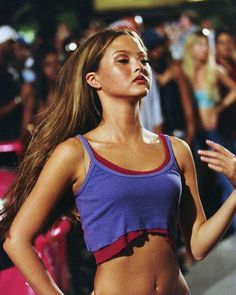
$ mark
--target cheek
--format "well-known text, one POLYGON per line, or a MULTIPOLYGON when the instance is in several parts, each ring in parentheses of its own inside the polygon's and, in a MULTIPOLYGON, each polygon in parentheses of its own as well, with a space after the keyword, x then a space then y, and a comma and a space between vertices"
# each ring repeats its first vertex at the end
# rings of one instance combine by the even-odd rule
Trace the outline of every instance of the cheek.
POLYGON ((112 86, 112 85, 123 84, 127 82, 129 77, 129 71, 127 70, 121 70, 111 66, 104 74, 100 75, 100 81, 102 85, 106 84, 112 86))

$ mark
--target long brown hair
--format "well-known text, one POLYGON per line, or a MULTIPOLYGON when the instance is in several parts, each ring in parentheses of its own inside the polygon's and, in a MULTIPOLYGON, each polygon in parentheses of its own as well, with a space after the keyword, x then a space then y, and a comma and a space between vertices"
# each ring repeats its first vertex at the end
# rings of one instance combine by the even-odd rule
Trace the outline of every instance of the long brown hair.
MULTIPOLYGON (((18 211, 32 190, 45 163, 58 144, 71 137, 77 134, 83 134, 93 129, 99 125, 102 120, 102 109, 99 98, 95 90, 87 83, 85 78, 87 73, 93 71, 97 71, 101 60, 107 47, 111 44, 114 39, 122 35, 128 35, 138 40, 144 48, 142 41, 136 33, 127 30, 107 29, 97 33, 84 42, 72 55, 64 65, 61 70, 58 77, 57 82, 54 102, 45 115, 44 119, 38 127, 31 139, 25 155, 17 170, 17 179, 8 192, 6 197, 10 200, 0 212, 0 234, 3 239, 18 211)), ((56 219, 63 215, 70 217, 74 220, 78 219, 78 214, 75 209, 75 203, 71 189, 68 189, 61 197, 55 208, 43 227, 42 231, 48 229, 56 219)))

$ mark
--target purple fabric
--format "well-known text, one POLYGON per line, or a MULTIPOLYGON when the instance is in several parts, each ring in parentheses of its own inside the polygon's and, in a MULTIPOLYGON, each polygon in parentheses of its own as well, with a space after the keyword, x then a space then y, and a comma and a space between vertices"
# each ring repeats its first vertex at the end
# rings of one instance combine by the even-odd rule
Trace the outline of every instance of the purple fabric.
POLYGON ((167 229, 171 238, 175 240, 177 236, 177 230, 178 208, 182 189, 180 172, 174 157, 169 137, 165 135, 170 158, 166 165, 159 171, 137 175, 125 174, 116 171, 99 162, 95 157, 86 139, 81 135, 78 136, 85 147, 90 157, 90 166, 86 177, 81 187, 76 193, 76 205, 81 217, 81 221, 84 232, 84 237, 88 250, 94 252, 114 242, 121 236, 131 231, 142 229, 147 229, 158 228, 167 229))

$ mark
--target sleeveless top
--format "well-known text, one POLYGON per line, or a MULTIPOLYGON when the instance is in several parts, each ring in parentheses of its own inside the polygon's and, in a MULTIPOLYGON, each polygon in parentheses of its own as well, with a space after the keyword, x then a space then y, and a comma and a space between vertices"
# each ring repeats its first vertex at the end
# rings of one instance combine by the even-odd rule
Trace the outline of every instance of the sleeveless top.
POLYGON ((80 215, 82 227, 84 231, 84 238, 88 250, 94 253, 97 264, 112 258, 128 245, 133 240, 144 233, 154 233, 165 236, 173 246, 177 238, 177 229, 178 211, 182 189, 180 172, 174 156, 169 137, 159 133, 165 148, 165 159, 161 166, 153 170, 147 171, 135 171, 122 168, 108 161, 96 153, 91 147, 85 137, 78 135, 79 138, 87 151, 90 158, 90 165, 84 181, 79 189, 75 194, 76 200, 76 205, 80 215))
POLYGON ((216 102, 210 97, 209 96, 205 90, 198 90, 194 91, 194 97, 198 107, 201 109, 207 108, 211 108, 215 106, 216 102))

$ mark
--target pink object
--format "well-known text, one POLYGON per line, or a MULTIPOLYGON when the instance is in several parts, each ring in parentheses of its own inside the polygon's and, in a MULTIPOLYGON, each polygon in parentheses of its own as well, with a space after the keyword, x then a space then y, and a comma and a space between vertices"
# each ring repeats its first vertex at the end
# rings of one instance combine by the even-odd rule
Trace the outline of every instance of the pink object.
POLYGON ((13 182, 15 179, 15 173, 10 170, 6 169, 1 169, 0 172, 0 198, 4 197, 3 196, 7 191, 9 187, 13 182))
POLYGON ((66 218, 62 218, 54 224, 46 233, 41 235, 36 239, 35 243, 35 247, 40 257, 43 261, 46 267, 49 271, 53 278, 62 290, 66 293, 69 289, 69 271, 68 267, 67 244, 67 236, 71 228, 71 223, 66 218))
POLYGON ((20 140, 16 140, 14 141, 1 141, 0 144, 0 153, 8 152, 12 152, 16 154, 19 158, 20 157, 23 155, 24 148, 22 142, 20 140))
POLYGON ((1 294, 12 295, 36 295, 36 293, 29 287, 24 278, 16 267, 11 267, 4 270, 0 271, 0 286, 1 294))

